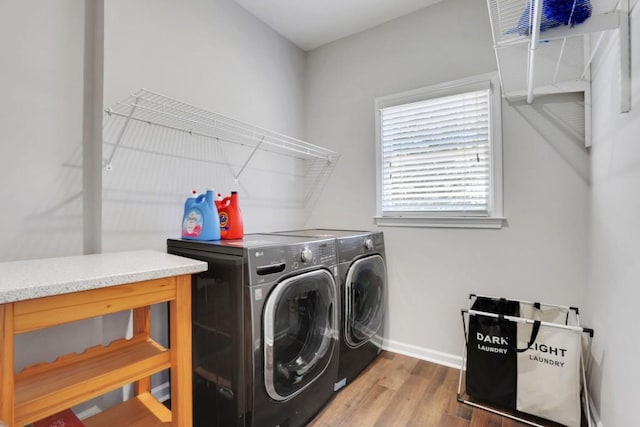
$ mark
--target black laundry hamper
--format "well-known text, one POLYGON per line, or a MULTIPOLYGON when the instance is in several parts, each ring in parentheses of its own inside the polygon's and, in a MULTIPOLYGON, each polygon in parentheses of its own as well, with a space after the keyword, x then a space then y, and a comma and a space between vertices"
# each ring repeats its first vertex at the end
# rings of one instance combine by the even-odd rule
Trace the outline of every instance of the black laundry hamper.
POLYGON ((593 337, 593 330, 580 326, 578 308, 471 294, 469 298, 469 308, 462 310, 463 327, 465 338, 465 350, 459 379, 458 398, 460 402, 484 409, 531 425, 542 426, 535 418, 548 420, 572 427, 580 427, 583 405, 589 427, 591 425, 588 396, 583 358, 583 334, 593 337), (463 394, 462 388, 464 371, 465 389, 463 394), (581 403, 581 392, 584 399, 581 403))

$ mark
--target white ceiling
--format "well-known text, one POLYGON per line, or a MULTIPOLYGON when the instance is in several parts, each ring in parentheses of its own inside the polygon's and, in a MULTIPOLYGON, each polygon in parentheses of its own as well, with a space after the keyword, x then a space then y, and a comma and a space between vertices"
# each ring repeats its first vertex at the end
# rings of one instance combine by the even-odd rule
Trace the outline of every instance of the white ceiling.
POLYGON ((359 32, 433 4, 442 0, 234 0, 240 5, 266 24, 304 50, 309 50, 330 42, 359 32))

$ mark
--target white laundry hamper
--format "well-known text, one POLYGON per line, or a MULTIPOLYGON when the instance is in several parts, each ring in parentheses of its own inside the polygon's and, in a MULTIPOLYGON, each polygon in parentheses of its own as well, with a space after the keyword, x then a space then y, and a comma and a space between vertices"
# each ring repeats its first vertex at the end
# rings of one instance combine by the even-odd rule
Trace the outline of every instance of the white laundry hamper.
POLYGON ((584 407, 589 427, 590 421, 583 355, 583 336, 593 337, 593 330, 580 325, 578 308, 547 304, 470 294, 469 308, 462 310, 463 325, 465 337, 465 350, 458 388, 458 400, 532 425, 542 425, 534 417, 552 421, 571 427, 580 427, 582 411, 581 396, 584 396, 584 407), (465 390, 462 392, 463 374, 465 369, 465 390))

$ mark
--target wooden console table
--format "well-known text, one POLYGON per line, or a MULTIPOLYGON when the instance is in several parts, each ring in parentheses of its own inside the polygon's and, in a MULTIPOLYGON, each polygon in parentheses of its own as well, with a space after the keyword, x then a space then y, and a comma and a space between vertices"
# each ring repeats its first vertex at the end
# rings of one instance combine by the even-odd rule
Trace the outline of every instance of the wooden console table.
POLYGON ((165 426, 188 427, 192 426, 191 345, 191 274, 207 270, 207 263, 154 251, 137 251, 105 254, 0 263, 0 419, 11 427, 20 427, 128 384, 135 383, 135 397, 82 421, 87 427, 138 426, 142 427, 165 426), (18 373, 14 373, 14 335, 129 309, 133 309, 133 337, 89 348, 79 355, 75 353, 58 357, 54 362, 32 365, 18 373), (170 302, 170 349, 164 348, 150 337, 150 305, 170 302), (171 368, 171 411, 151 395, 151 375, 171 368))

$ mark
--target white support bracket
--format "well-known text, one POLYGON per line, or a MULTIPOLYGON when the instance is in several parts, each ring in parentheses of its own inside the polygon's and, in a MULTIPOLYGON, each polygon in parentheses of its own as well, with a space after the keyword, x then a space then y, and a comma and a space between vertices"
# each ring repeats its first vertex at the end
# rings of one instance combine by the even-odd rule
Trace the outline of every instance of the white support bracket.
MULTIPOLYGON (((125 133, 130 123, 132 117, 137 107, 138 100, 136 99, 131 107, 130 113, 129 113, 123 126, 119 133, 113 149, 108 159, 105 164, 105 169, 108 171, 112 171, 113 167, 112 162, 116 152, 117 151, 125 133)), ((107 110, 107 114, 112 114, 112 110, 107 110)))
POLYGON ((255 147, 253 149, 241 168, 238 173, 234 175, 234 179, 237 183, 240 176, 256 152, 260 147, 264 141, 264 136, 262 136, 262 137, 255 147))

